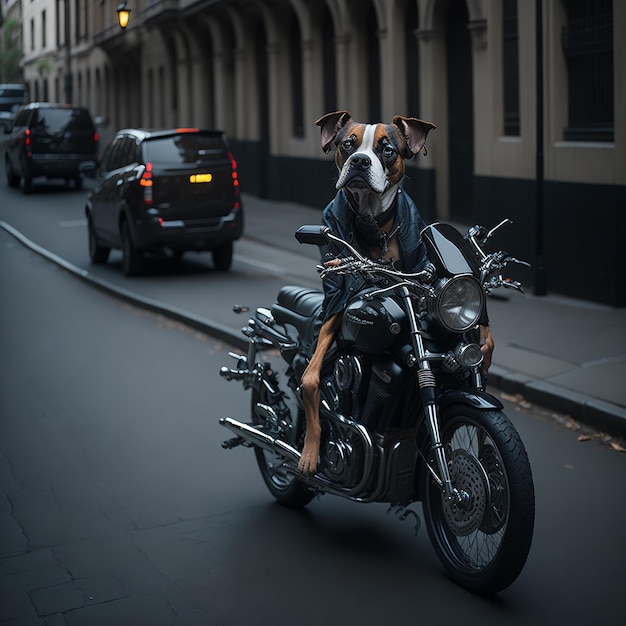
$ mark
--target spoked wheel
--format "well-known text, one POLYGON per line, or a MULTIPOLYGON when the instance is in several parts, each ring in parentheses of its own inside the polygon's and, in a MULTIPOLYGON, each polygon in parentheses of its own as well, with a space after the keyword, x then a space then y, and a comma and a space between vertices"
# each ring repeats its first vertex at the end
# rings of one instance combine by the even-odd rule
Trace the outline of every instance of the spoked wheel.
MULTIPOLYGON (((297 402, 290 391, 280 399, 270 398, 267 389, 263 388, 260 392, 253 391, 252 398, 252 417, 255 424, 263 427, 264 431, 274 437, 280 438, 297 448, 303 435, 303 428, 304 420, 303 409, 298 406, 297 402), (265 417, 258 407, 259 403, 271 406, 275 413, 277 419, 265 417)), ((309 503, 315 495, 315 491, 304 484, 290 471, 286 459, 278 454, 255 447, 255 454, 263 480, 274 497, 281 504, 290 508, 300 508, 309 503)))
POLYGON ((452 406, 443 415, 441 437, 444 444, 453 486, 457 491, 457 497, 452 501, 447 500, 429 472, 425 472, 423 506, 426 525, 433 547, 452 579, 467 589, 479 593, 495 593, 508 587, 519 575, 526 561, 533 536, 535 502, 532 474, 526 451, 516 430, 504 413, 497 411, 482 411, 465 406, 452 406))

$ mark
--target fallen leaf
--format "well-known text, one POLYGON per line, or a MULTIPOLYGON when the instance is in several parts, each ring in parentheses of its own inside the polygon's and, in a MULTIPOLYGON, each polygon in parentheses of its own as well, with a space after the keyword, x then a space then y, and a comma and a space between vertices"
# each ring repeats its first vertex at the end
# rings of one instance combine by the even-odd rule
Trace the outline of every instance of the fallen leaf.
POLYGON ((626 452, 626 448, 620 444, 615 442, 612 442, 608 445, 610 445, 610 447, 616 451, 621 452, 626 452))
POLYGON ((513 395, 505 393, 502 393, 501 396, 504 400, 515 403, 517 403, 523 400, 523 396, 519 394, 513 395))
POLYGON ((579 435, 577 439, 582 442, 590 440, 592 438, 590 435, 586 435, 582 434, 584 435, 579 435))

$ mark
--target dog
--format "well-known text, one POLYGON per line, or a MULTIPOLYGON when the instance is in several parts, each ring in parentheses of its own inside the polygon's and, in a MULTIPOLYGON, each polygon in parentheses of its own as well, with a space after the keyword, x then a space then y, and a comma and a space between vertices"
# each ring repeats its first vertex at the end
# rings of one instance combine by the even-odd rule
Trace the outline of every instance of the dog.
MULTIPOLYGON (((344 191, 359 227, 354 230, 357 245, 373 259, 399 264, 401 257, 401 247, 395 220, 394 208, 405 173, 405 160, 410 159, 422 151, 426 154, 425 144, 428 133, 436 127, 433 123, 410 117, 395 116, 391 124, 367 124, 355 122, 348 111, 339 111, 323 115, 315 124, 321 128, 321 147, 327 154, 335 144, 335 162, 339 172, 336 189, 344 191)), ((343 317, 340 310, 327 316, 320 329, 315 349, 301 379, 301 389, 305 415, 306 429, 304 443, 298 467, 302 473, 309 474, 317 471, 321 431, 319 412, 320 393, 319 388, 322 363, 343 317)), ((326 264, 339 263, 332 260, 326 264)))

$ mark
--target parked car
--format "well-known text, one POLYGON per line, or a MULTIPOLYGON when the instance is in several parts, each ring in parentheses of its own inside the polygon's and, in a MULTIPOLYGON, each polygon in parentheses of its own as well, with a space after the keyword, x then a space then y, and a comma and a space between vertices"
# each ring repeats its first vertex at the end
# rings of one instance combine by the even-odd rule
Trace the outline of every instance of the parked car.
POLYGON ((0 127, 5 128, 9 128, 15 116, 15 111, 21 106, 28 102, 28 88, 22 84, 0 84, 0 127))
POLYGON ((145 253, 167 249, 174 258, 180 258, 187 251, 211 251, 214 267, 225 272, 231 267, 234 241, 241 237, 243 230, 243 214, 236 161, 230 151, 226 135, 222 131, 191 128, 161 130, 126 129, 119 131, 105 151, 97 168, 95 186, 88 196, 86 208, 90 259, 93 264, 107 263, 111 248, 122 249, 122 270, 127 277, 142 272, 145 253))
POLYGON ((5 163, 8 186, 18 187, 21 179, 24 193, 31 193, 33 186, 33 179, 42 176, 49 178, 63 178, 67 181, 73 180, 77 189, 82 187, 81 166, 88 162, 96 163, 98 155, 98 135, 89 111, 85 108, 67 105, 36 102, 25 105, 18 110, 12 124, 5 132, 8 136, 5 143, 5 163))

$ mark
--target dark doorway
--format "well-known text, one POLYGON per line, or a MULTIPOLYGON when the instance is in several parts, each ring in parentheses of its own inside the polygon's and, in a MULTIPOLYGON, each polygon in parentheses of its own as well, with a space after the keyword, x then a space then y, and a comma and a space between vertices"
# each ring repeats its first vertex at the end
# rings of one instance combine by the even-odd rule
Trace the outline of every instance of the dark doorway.
POLYGON ((474 165, 473 116, 473 86, 471 36, 468 27, 468 12, 465 0, 450 0, 448 12, 446 37, 447 55, 448 122, 449 142, 449 205, 451 218, 464 222, 471 222, 473 218, 473 194, 472 185, 474 165))

